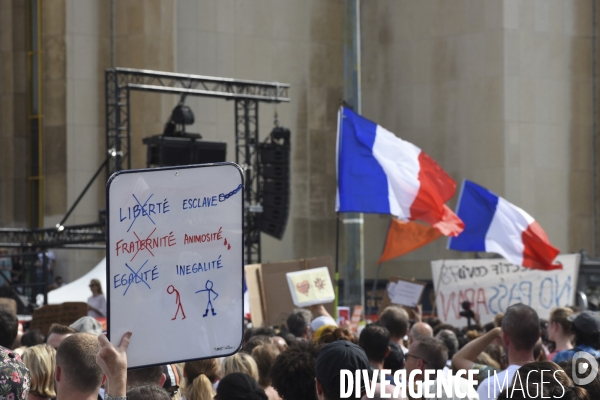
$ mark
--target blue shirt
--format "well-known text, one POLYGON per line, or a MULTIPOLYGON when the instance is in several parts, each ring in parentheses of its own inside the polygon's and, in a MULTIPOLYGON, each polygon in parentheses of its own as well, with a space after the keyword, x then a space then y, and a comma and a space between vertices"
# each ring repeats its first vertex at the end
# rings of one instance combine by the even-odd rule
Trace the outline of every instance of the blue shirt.
POLYGON ((553 362, 558 363, 565 361, 569 361, 573 358, 574 354, 580 351, 587 352, 595 358, 600 358, 600 351, 597 350, 590 346, 584 345, 579 345, 572 349, 561 351, 556 354, 553 359, 553 362))

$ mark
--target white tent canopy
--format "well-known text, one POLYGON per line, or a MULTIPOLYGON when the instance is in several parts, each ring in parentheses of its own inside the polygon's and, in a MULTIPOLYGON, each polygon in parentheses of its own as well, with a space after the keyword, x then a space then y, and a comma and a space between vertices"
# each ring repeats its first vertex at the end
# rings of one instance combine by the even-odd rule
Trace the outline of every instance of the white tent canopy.
POLYGON ((92 279, 98 279, 101 283, 103 291, 106 294, 106 258, 104 258, 91 270, 80 278, 55 290, 48 292, 48 304, 60 304, 66 302, 87 302, 87 299, 92 295, 89 284, 92 279))

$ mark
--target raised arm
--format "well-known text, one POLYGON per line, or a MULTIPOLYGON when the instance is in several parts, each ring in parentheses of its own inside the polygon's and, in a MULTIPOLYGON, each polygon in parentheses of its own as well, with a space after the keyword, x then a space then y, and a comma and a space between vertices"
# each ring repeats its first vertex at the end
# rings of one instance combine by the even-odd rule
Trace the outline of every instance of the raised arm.
POLYGON ((475 359, 486 349, 488 345, 492 343, 496 338, 500 338, 501 334, 501 328, 497 327, 468 343, 452 357, 452 364, 455 369, 470 369, 475 362, 475 359))

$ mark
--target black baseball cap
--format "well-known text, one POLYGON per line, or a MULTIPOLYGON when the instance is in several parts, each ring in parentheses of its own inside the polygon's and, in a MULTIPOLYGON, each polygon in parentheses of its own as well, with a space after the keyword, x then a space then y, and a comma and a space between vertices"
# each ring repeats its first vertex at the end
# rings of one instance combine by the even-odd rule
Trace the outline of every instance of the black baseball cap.
MULTIPOLYGON (((340 340, 328 344, 322 348, 317 357, 315 368, 315 375, 326 392, 338 394, 340 387, 340 380, 341 370, 351 370, 353 375, 355 370, 368 370, 370 376, 372 372, 372 368, 366 355, 363 349, 356 345, 346 340, 340 340)), ((361 385, 361 389, 364 389, 364 381, 361 385)))
POLYGON ((595 333, 600 332, 600 316, 598 313, 591 311, 587 310, 575 315, 569 317, 575 327, 580 331, 584 332, 595 333))

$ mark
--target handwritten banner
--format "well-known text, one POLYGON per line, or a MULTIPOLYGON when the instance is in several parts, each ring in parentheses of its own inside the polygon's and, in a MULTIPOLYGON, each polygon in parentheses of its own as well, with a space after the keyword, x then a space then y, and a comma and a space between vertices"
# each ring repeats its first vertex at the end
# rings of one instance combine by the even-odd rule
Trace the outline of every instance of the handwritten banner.
POLYGON ((492 321, 495 315, 505 311, 512 304, 523 303, 535 309, 541 318, 548 318, 550 310, 554 307, 572 305, 574 301, 579 267, 579 254, 557 256, 557 261, 563 264, 563 270, 544 271, 535 270, 512 264, 503 259, 451 260, 440 260, 432 261, 432 277, 436 294, 436 307, 439 319, 455 326, 465 326, 468 320, 459 316, 464 301, 470 301, 472 305, 471 309, 480 316, 480 322, 484 324, 492 321))
POLYGON ((196 166, 172 167, 156 169, 121 171, 112 176, 107 186, 108 210, 107 268, 108 308, 107 322, 110 341, 117 344, 126 331, 134 332, 128 351, 128 366, 135 367, 171 363, 204 358, 223 357, 234 353, 241 345, 243 326, 243 181, 241 168, 231 162, 196 166))

